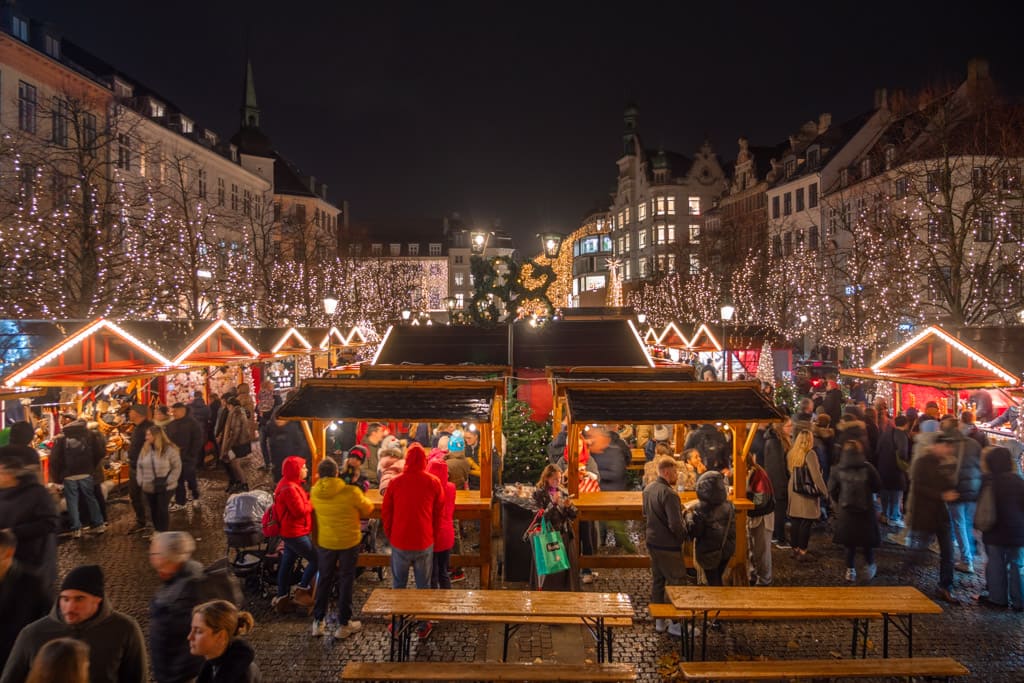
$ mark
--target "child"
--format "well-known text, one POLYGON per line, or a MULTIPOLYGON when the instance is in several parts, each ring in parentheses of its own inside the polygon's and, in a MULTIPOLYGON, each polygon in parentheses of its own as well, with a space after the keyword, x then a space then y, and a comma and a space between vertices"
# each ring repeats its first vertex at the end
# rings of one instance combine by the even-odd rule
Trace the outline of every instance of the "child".
POLYGON ((688 536, 695 541, 695 556, 697 564, 703 569, 709 585, 721 587, 724 572, 736 548, 735 509, 732 502, 728 500, 728 492, 724 476, 719 472, 711 470, 701 475, 696 484, 698 502, 689 504, 683 516, 688 536))

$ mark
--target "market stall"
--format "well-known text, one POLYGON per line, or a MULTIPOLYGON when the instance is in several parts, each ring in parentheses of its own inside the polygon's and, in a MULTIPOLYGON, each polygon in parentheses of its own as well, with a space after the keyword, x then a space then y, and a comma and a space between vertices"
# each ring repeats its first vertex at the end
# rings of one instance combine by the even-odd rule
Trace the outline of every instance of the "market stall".
POLYGON ((242 365, 254 362, 259 356, 257 349, 237 330, 222 318, 203 328, 173 359, 174 364, 188 367, 188 371, 167 376, 166 399, 168 405, 177 402, 190 403, 196 391, 201 391, 207 400, 211 392, 220 394, 240 381, 239 371, 242 365))
MULTIPOLYGON (((578 445, 583 428, 589 424, 713 424, 727 426, 732 432, 732 479, 742 484, 732 490, 731 499, 736 508, 737 549, 729 566, 744 566, 746 561, 746 513, 753 506, 745 496, 746 467, 745 458, 752 442, 757 423, 784 421, 788 417, 761 394, 759 382, 627 381, 599 381, 570 378, 555 380, 566 399, 569 449, 568 476, 570 493, 578 496, 579 520, 609 520, 642 519, 642 491, 579 493, 578 445)), ((580 567, 647 567, 650 559, 645 555, 592 555, 580 557, 580 567)), ((684 503, 695 498, 695 492, 687 491, 681 494, 684 503)), ((745 581, 745 570, 736 574, 745 581)))
MULTIPOLYGON (((329 331, 324 328, 291 327, 269 328, 245 328, 238 330, 242 335, 253 343, 260 353, 258 359, 266 369, 266 376, 274 381, 278 390, 287 391, 299 386, 303 380, 316 376, 326 370, 326 352, 322 352, 313 342, 322 338, 329 331)), ((259 387, 253 387, 257 392, 259 387)))
POLYGON ((320 351, 327 354, 326 359, 326 367, 327 371, 343 366, 354 361, 357 349, 366 344, 367 340, 365 335, 359 327, 352 327, 347 334, 332 326, 327 332, 317 346, 320 351))
MULTIPOLYGON (((491 472, 491 448, 496 435, 500 435, 504 384, 502 380, 483 379, 435 380, 364 380, 340 377, 307 380, 283 405, 279 414, 280 419, 300 421, 314 455, 313 472, 326 453, 326 435, 331 422, 343 420, 374 422, 469 422, 477 425, 480 433, 479 464, 483 472, 491 472)), ((457 491, 455 517, 459 519, 475 519, 480 521, 479 553, 475 555, 455 555, 451 560, 454 566, 475 566, 481 569, 481 588, 489 588, 491 571, 491 477, 483 476, 479 491, 457 491)), ((386 566, 390 560, 383 554, 362 554, 359 561, 361 565, 386 566)), ((374 504, 374 515, 379 516, 383 499, 377 490, 371 490, 368 496, 374 504)))

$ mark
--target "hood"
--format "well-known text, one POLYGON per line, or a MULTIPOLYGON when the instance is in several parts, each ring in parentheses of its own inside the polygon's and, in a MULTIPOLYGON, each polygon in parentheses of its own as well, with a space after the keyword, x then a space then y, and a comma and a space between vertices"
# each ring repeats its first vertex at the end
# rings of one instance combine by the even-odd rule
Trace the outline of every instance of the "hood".
POLYGON ((420 472, 425 471, 427 463, 426 453, 420 444, 413 444, 408 449, 405 455, 405 472, 420 472))
POLYGON ((303 480, 300 475, 302 466, 306 463, 303 458, 296 456, 289 456, 284 461, 282 465, 282 479, 287 481, 301 484, 303 480))
POLYGON ((824 427, 812 426, 812 432, 814 436, 825 440, 834 438, 835 432, 831 427, 824 427))
POLYGON ((344 488, 347 484, 339 477, 321 477, 313 487, 310 493, 311 498, 329 499, 333 498, 343 491, 344 488))
POLYGON ((87 423, 83 420, 75 420, 62 428, 62 434, 72 438, 81 439, 85 439, 88 434, 88 430, 87 423))
POLYGON ((866 428, 866 424, 860 420, 847 415, 842 418, 838 424, 838 430, 843 433, 855 435, 862 435, 867 433, 866 428))
POLYGON ((447 466, 444 460, 433 459, 428 463, 427 472, 435 476, 440 480, 442 484, 448 482, 449 476, 447 466))
MULTIPOLYGON (((101 623, 107 619, 113 611, 109 596, 103 598, 98 609, 96 614, 90 619, 76 626, 68 626, 76 631, 93 627, 101 623)), ((58 597, 50 611, 49 617, 61 624, 67 625, 60 610, 58 597)))
POLYGON ((1008 449, 1004 447, 995 446, 985 449, 984 454, 984 460, 990 472, 995 475, 1011 472, 1016 470, 1012 455, 1008 449))
POLYGON ((428 467, 431 462, 439 460, 443 463, 449 453, 439 448, 433 448, 427 457, 428 463, 428 467))
POLYGON ((233 638, 224 653, 215 660, 210 660, 226 667, 225 671, 229 672, 229 677, 225 677, 224 680, 244 680, 240 677, 246 672, 255 659, 255 650, 247 641, 237 638, 233 638))
POLYGON ((724 476, 719 471, 709 470, 700 476, 695 487, 699 501, 713 505, 718 505, 723 503, 729 498, 724 476))

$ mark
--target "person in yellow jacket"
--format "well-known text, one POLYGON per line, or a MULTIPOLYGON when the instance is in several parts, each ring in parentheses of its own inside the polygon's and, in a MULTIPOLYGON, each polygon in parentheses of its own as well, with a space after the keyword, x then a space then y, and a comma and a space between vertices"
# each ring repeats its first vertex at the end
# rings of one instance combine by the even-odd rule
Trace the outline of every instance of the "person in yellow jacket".
POLYGON ((373 507, 360 488, 352 484, 359 478, 359 469, 348 464, 340 476, 337 462, 326 456, 317 468, 319 478, 309 494, 315 517, 315 539, 318 555, 319 578, 314 605, 312 631, 314 637, 324 636, 327 631, 326 617, 328 602, 335 581, 338 586, 338 627, 334 633, 334 638, 343 639, 362 629, 362 623, 352 619, 353 588, 361 539, 360 518, 369 516, 373 507))

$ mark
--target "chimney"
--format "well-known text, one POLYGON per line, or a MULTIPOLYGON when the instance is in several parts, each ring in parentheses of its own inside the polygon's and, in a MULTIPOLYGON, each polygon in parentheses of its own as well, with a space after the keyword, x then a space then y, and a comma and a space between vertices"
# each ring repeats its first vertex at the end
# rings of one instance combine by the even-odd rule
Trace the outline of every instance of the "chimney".
POLYGON ((828 130, 831 125, 832 117, 830 113, 823 113, 819 116, 818 129, 818 134, 820 135, 824 133, 828 130))
POLYGON ((886 88, 879 88, 874 91, 874 109, 888 109, 888 94, 886 88))
POLYGON ((325 201, 327 201, 328 184, 324 183, 320 183, 320 197, 325 201))

